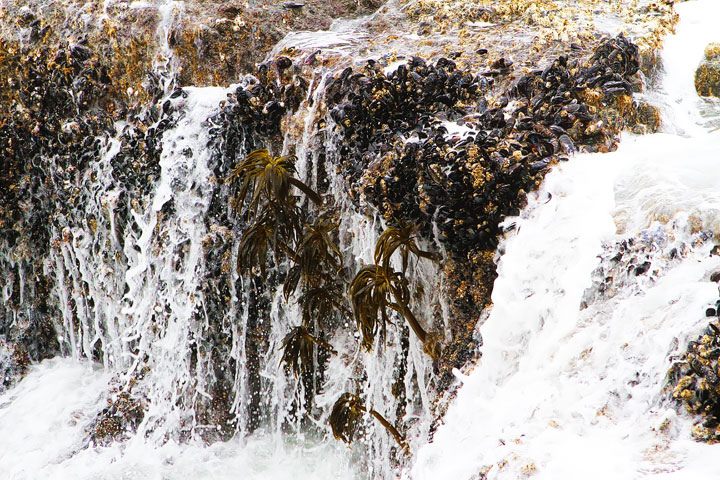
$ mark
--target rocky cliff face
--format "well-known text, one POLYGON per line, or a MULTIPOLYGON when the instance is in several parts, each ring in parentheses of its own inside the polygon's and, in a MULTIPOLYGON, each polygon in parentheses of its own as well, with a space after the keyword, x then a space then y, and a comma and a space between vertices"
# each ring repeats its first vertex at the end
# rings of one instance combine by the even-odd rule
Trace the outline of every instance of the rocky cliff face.
MULTIPOLYGON (((286 280, 281 272, 264 278, 255 271, 238 281, 237 252, 249 220, 231 207, 237 192, 223 182, 249 151, 265 147, 277 154, 295 154, 305 162, 304 181, 326 198, 325 213, 338 219, 345 210, 360 218, 379 218, 388 226, 414 225, 422 241, 444 253, 428 292, 414 291, 417 304, 429 305, 422 320, 441 337, 442 353, 435 359, 411 360, 409 329, 400 326, 392 352, 399 368, 384 367, 392 377, 385 399, 401 432, 413 428, 403 423, 417 404, 437 418, 453 381, 452 369, 469 367, 482 349, 476 325, 490 306, 495 257, 504 217, 517 214, 554 164, 570 160, 576 151, 607 152, 616 148, 619 130, 654 131, 660 122, 654 109, 632 98, 657 65, 655 49, 677 19, 669 2, 628 2, 601 7, 592 2, 392 2, 382 7, 371 2, 239 3, 215 2, 4 2, 0 6, 0 270, 4 279, 0 312, 0 359, 8 385, 30 362, 72 351, 122 370, 122 363, 111 358, 98 292, 120 300, 128 293, 122 275, 136 260, 128 239, 139 240, 138 213, 148 209, 161 173, 164 142, 186 116, 187 87, 236 83, 207 120, 209 190, 200 285, 204 311, 193 313, 198 326, 188 348, 187 366, 194 371, 205 368, 207 395, 176 401, 193 408, 202 423, 223 425, 205 437, 213 441, 258 428, 273 415, 266 369, 273 352, 275 289, 286 280), (98 289, 68 266, 83 263, 72 254, 85 244, 95 245, 93 253, 115 278, 98 289), (325 32, 287 35, 297 30, 326 30, 334 17, 357 17, 325 32), (246 391, 239 407, 238 378, 246 391), (96 187, 102 175, 107 189, 96 187)), ((94 439, 107 442, 140 423, 149 400, 140 387, 151 362, 132 373, 133 383, 118 384, 115 399, 98 420, 94 439)), ((316 371, 299 380, 303 393, 289 408, 310 416, 327 417, 327 409, 309 400, 330 380, 322 358, 316 371)), ((346 326, 336 319, 322 328, 324 336, 358 348, 346 326)), ((157 213, 157 250, 162 250, 162 223, 175 214, 176 205, 167 202, 157 213)), ((333 240, 351 251, 349 228, 332 231, 333 240)), ((368 365, 355 367, 359 384, 372 391, 368 365)), ((360 259, 347 259, 345 268, 359 268, 360 259)), ((177 247, 181 259, 188 255, 181 242, 177 247)), ((134 337, 128 352, 138 355, 134 337)))

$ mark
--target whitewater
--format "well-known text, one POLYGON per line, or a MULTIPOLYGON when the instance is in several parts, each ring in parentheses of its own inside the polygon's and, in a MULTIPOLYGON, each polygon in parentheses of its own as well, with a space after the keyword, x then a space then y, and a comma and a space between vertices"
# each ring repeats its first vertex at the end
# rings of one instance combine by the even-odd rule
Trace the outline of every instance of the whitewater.
POLYGON ((663 133, 644 136, 625 135, 617 152, 604 155, 579 155, 553 171, 520 217, 505 220, 515 228, 504 243, 493 293, 493 311, 481 329, 484 342, 482 359, 470 375, 457 374, 464 383, 432 441, 420 450, 410 476, 415 479, 460 478, 516 479, 520 478, 555 479, 720 478, 720 466, 712 460, 715 447, 693 441, 689 432, 695 420, 669 401, 665 378, 672 361, 707 325, 704 310, 718 298, 718 288, 708 277, 720 264, 720 258, 709 255, 712 244, 706 238, 720 228, 720 132, 712 129, 720 110, 694 94, 693 75, 708 42, 720 40, 715 19, 720 12, 719 2, 707 1, 676 4, 681 19, 675 36, 668 37, 663 55, 664 77, 653 97, 663 105, 663 133), (610 262, 629 238, 638 246, 637 256, 651 261, 650 271, 644 277, 612 272, 610 262), (613 273, 612 288, 600 293, 598 271, 613 273))
MULTIPOLYGON (((720 232, 720 105, 696 96, 692 78, 706 43, 719 40, 720 1, 700 0, 675 5, 681 17, 676 34, 665 39, 662 77, 650 82, 645 97, 662 108, 663 132, 644 136, 623 135, 619 150, 610 154, 581 154, 556 167, 519 217, 506 219, 507 234, 500 246, 491 314, 479 328, 483 339, 482 357, 473 370, 456 375, 463 385, 429 442, 426 427, 410 442, 418 450, 411 467, 397 475, 412 479, 555 479, 720 478, 720 465, 712 460, 715 447, 693 441, 689 433, 695 420, 670 401, 665 376, 673 361, 706 325, 704 310, 718 298, 718 288, 708 278, 720 265, 720 257, 710 255, 712 232, 720 232), (652 265, 645 275, 627 274, 626 267, 648 261, 652 265), (632 241, 621 269, 611 260, 632 241)), ((317 444, 314 439, 268 431, 217 443, 161 441, 146 432, 164 432, 147 424, 125 442, 102 446, 89 443, 86 432, 105 405, 113 370, 79 358, 92 355, 93 337, 87 337, 77 353, 36 364, 18 384, 0 396, 0 479, 286 479, 368 478, 356 465, 355 451, 340 442, 317 444)), ((224 97, 226 89, 188 89, 189 115, 163 139, 171 147, 163 154, 163 174, 147 211, 158 212, 171 196, 187 215, 176 224, 157 225, 151 216, 137 218, 144 228, 124 244, 140 246, 126 275, 134 302, 121 301, 98 276, 94 297, 103 299, 108 318, 125 319, 113 337, 128 336, 160 306, 170 302, 178 315, 168 320, 169 335, 145 338, 144 351, 162 351, 164 356, 153 359, 157 395, 199 386, 173 370, 195 329, 186 319, 198 303, 193 286, 202 271, 200 245, 207 234, 201 221, 208 208, 203 186, 212 181, 203 152, 181 153, 207 140, 204 121, 224 97), (183 260, 156 257, 150 237, 161 228, 171 251, 184 250, 183 260), (180 182, 188 174, 194 181, 180 182)), ((104 345, 106 367, 133 364, 136 356, 120 342, 104 345)), ((358 227, 355 244, 344 246, 369 260, 376 238, 362 238, 358 227)), ((161 406, 175 404, 176 398, 158 398, 145 424, 171 414, 161 406)), ((326 398, 331 399, 344 385, 330 386, 326 398)), ((113 190, 107 190, 102 201, 112 201, 113 190)), ((83 261, 93 267, 91 256, 83 261)))

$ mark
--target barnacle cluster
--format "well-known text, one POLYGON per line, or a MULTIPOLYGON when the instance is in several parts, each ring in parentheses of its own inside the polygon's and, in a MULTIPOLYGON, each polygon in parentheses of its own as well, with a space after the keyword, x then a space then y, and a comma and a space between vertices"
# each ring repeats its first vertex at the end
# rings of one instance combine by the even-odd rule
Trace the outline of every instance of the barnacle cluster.
MULTIPOLYGON (((117 153, 109 160, 108 171, 118 196, 107 203, 105 212, 119 231, 124 231, 132 217, 129 213, 138 197, 149 192, 159 172, 160 138, 177 116, 171 105, 164 107, 153 104, 140 110, 116 90, 117 80, 112 77, 113 68, 106 59, 100 57, 88 39, 45 41, 51 31, 41 21, 28 16, 30 41, 0 40, 0 156, 0 247, 0 269, 8 280, 3 284, 5 313, 0 316, 0 341, 29 361, 37 361, 57 355, 63 347, 55 328, 62 307, 73 313, 82 308, 75 297, 69 298, 66 305, 58 305, 52 286, 67 280, 62 273, 43 265, 52 249, 59 250, 77 235, 96 235, 99 219, 85 212, 87 205, 95 200, 93 186, 103 157, 111 148, 107 136, 114 136, 117 153)), ((145 90, 158 98, 158 76, 148 75, 145 90)), ((108 248, 98 253, 119 262, 124 262, 123 252, 108 248)), ((14 372, 20 374, 24 369, 21 362, 15 362, 14 372)))
POLYGON ((143 396, 135 391, 135 385, 144 378, 146 372, 145 368, 128 382, 124 382, 119 377, 115 377, 110 381, 111 389, 106 400, 106 405, 96 416, 88 427, 89 439, 96 445, 106 445, 119 439, 126 439, 134 433, 145 416, 146 400, 143 396))
POLYGON ((624 36, 604 39, 591 54, 586 56, 571 49, 545 66, 514 78, 516 66, 510 58, 485 52, 490 61, 478 70, 457 65, 463 56, 442 57, 432 62, 419 56, 395 65, 370 60, 360 67, 346 68, 327 83, 326 103, 332 131, 328 135, 352 200, 361 209, 372 204, 389 223, 416 224, 422 237, 433 238, 436 234, 452 258, 444 265, 446 291, 453 313, 447 327, 451 340, 440 359, 440 390, 452 383, 451 368, 460 368, 477 356, 479 343, 473 322, 490 300, 490 289, 496 274, 492 255, 502 232, 499 225, 507 215, 516 215, 525 204, 527 193, 537 189, 546 173, 555 163, 569 159, 575 151, 604 152, 615 149, 619 130, 628 126, 651 130, 658 125, 643 126, 641 122, 652 115, 638 115, 642 109, 631 96, 638 89, 639 49, 624 36))
MULTIPOLYGON (((159 171, 159 137, 173 123, 174 113, 169 99, 161 108, 153 104, 141 112, 132 108, 121 98, 109 94, 114 81, 109 75, 109 68, 85 41, 28 49, 4 40, 0 44, 1 69, 0 78, 18 88, 2 90, 7 96, 0 104, 3 119, 0 123, 0 148, 4 160, 0 169, 0 215, 4 223, 1 235, 36 242, 31 251, 42 251, 48 244, 47 218, 52 219, 60 229, 67 227, 65 217, 85 205, 87 192, 82 183, 94 179, 85 175, 110 148, 103 137, 108 134, 117 134, 121 150, 112 159, 113 176, 122 190, 147 192, 159 171), (125 125, 116 133, 114 121, 123 119, 125 125), (22 218, 17 214, 25 209, 30 214, 22 218), (18 236, 23 230, 34 234, 18 236)), ((153 94, 153 102, 157 101, 162 93, 157 75, 148 75, 145 89, 153 94)))
POLYGON ((677 223, 673 221, 668 224, 656 224, 638 233, 604 245, 600 263, 593 273, 593 286, 586 291, 582 303, 582 308, 604 299, 611 298, 619 292, 639 292, 652 285, 670 268, 683 260, 697 247, 709 241, 713 235, 710 230, 701 230, 691 233, 689 238, 676 234, 677 223))
POLYGON ((530 66, 540 64, 561 53, 562 49, 571 46, 579 52, 596 45, 601 35, 616 31, 632 37, 639 48, 640 63, 646 74, 654 71, 659 64, 656 53, 664 37, 673 30, 678 18, 674 10, 672 1, 633 0, 620 2, 596 2, 556 0, 511 0, 500 2, 485 0, 469 2, 462 0, 445 1, 435 0, 406 0, 406 10, 409 18, 422 26, 418 31, 426 48, 436 42, 435 49, 449 48, 440 41, 433 41, 433 33, 456 34, 458 38, 450 48, 464 53, 459 62, 467 66, 479 63, 482 58, 476 55, 477 45, 502 45, 505 53, 513 56, 519 64, 530 66))
MULTIPOLYGON (((684 406, 688 412, 699 416, 699 420, 693 428, 693 437, 700 441, 716 443, 720 440, 720 323, 714 314, 702 335, 689 342, 686 351, 673 366, 669 374, 674 386, 672 397, 684 406)), ((713 313, 720 309, 720 299, 716 304, 713 313)))
POLYGON ((289 65, 281 59, 290 60, 286 57, 281 57, 277 60, 261 64, 253 76, 249 76, 229 95, 222 110, 210 120, 215 125, 211 130, 212 138, 211 143, 219 158, 218 175, 234 165, 242 152, 249 152, 263 145, 263 139, 279 148, 282 146, 281 121, 284 116, 297 110, 308 89, 308 81, 296 71, 297 67, 291 61, 289 65))
POLYGON ((372 61, 356 72, 347 68, 328 85, 328 107, 339 134, 337 149, 346 180, 356 201, 365 200, 376 206, 388 220, 418 223, 426 235, 431 231, 433 222, 437 223, 444 246, 457 258, 465 258, 474 251, 494 249, 500 232, 499 224, 506 215, 516 213, 525 205, 526 193, 537 188, 549 167, 580 149, 588 151, 609 151, 616 147, 618 129, 625 126, 623 109, 633 111, 632 95, 638 66, 637 47, 623 36, 604 40, 586 62, 561 56, 544 69, 522 76, 503 94, 495 97, 486 95, 495 78, 506 74, 513 63, 503 58, 494 63, 491 69, 477 74, 457 68, 453 60, 442 58, 431 64, 418 57, 388 73, 372 61))
POLYGON ((711 43, 706 47, 703 60, 697 69, 695 75, 695 88, 699 95, 704 96, 709 96, 720 97, 720 44, 716 43, 711 43))
POLYGON ((108 127, 108 123, 94 108, 106 91, 107 81, 98 60, 89 57, 85 45, 64 43, 56 48, 42 47, 32 49, 9 40, 0 40, 0 122, 0 247, 9 250, 10 254, 0 257, 0 269, 7 273, 4 288, 8 314, 0 316, 0 333, 15 352, 35 362, 58 354, 59 347, 52 320, 53 305, 49 293, 51 283, 40 265, 52 238, 50 222, 57 218, 56 213, 77 208, 78 192, 76 185, 78 170, 87 166, 100 150, 100 144, 94 140, 94 134, 108 127), (22 301, 31 297, 35 303, 29 309, 22 301))
POLYGON ((289 9, 283 7, 283 2, 271 3, 267 2, 251 3, 236 0, 189 1, 168 6, 155 2, 129 2, 125 0, 109 0, 101 3, 76 0, 62 0, 53 2, 8 0, 0 8, 0 37, 30 44, 41 42, 56 45, 67 39, 88 40, 94 52, 102 58, 112 59, 107 69, 114 81, 110 89, 111 97, 125 95, 129 88, 133 102, 137 104, 147 102, 150 98, 143 85, 148 71, 175 61, 178 84, 199 86, 225 84, 254 69, 256 64, 262 62, 268 51, 291 30, 321 30, 329 28, 333 19, 342 16, 368 13, 379 6, 373 1, 339 0, 331 4, 316 0, 303 1, 303 8, 289 9), (168 24, 167 38, 157 34, 168 24))
MULTIPOLYGON (((180 85, 240 82, 211 122, 209 148, 215 152, 210 164, 218 181, 209 211, 203 286, 208 318, 202 341, 190 343, 191 370, 206 354, 215 368, 208 388, 213 400, 193 406, 203 424, 223 425, 222 438, 231 436, 237 419, 229 412, 237 358, 231 354, 233 337, 223 320, 233 298, 243 295, 247 315, 245 333, 249 429, 259 426, 269 410, 262 364, 268 357, 270 292, 280 285, 301 305, 302 322, 287 331, 282 362, 305 385, 307 407, 322 380, 324 361, 335 351, 326 339, 353 317, 366 348, 380 340, 392 314, 402 320, 401 348, 406 356, 411 335, 420 339, 442 378, 432 387, 443 392, 453 378, 449 372, 477 356, 476 319, 488 302, 495 271, 493 256, 503 217, 517 213, 551 166, 579 150, 608 151, 614 148, 618 129, 638 123, 658 126, 656 111, 635 103, 631 95, 640 88, 636 73, 649 37, 638 36, 639 50, 623 36, 600 41, 600 33, 584 31, 582 19, 591 6, 609 17, 628 13, 619 2, 479 1, 470 2, 400 1, 404 14, 385 9, 363 23, 374 37, 349 59, 332 50, 319 52, 288 48, 256 67, 270 47, 290 28, 326 28, 330 17, 358 11, 357 2, 308 2, 303 8, 283 8, 282 3, 250 6, 240 2, 185 2, 187 10, 170 12, 174 20, 166 38, 157 34, 161 13, 152 2, 45 2, 40 10, 9 0, 0 12, 0 248, 12 254, 0 259, 0 272, 25 272, 25 284, 11 274, 2 291, 12 314, 0 318, 0 335, 15 335, 1 358, 11 358, 17 370, 60 351, 50 318, 60 315, 48 292, 57 278, 48 278, 40 262, 49 248, 59 248, 83 233, 94 236, 102 219, 84 214, 100 159, 114 148, 109 171, 118 196, 102 204, 120 234, 133 230, 131 210, 138 210, 158 177, 161 135, 175 124, 186 95, 180 85), (394 232, 416 225, 393 240, 388 232, 379 243, 373 265, 362 268, 347 299, 352 277, 336 248, 336 213, 332 204, 316 209, 317 197, 328 191, 324 172, 336 169, 342 174, 358 210, 377 207, 394 232), (443 264, 444 285, 453 303, 450 325, 426 325, 426 318, 416 318, 404 267, 395 272, 388 259, 395 253, 437 259, 417 247, 417 237, 433 238, 435 224, 451 258, 443 264), (316 186, 294 182, 293 147, 297 113, 316 114, 312 158, 319 173, 316 186), (245 174, 269 163, 274 176, 259 189, 245 174), (248 153, 263 148, 289 155, 256 154, 247 170, 235 169, 248 153), (450 341, 440 353, 436 328, 445 327, 450 341), (21 288, 37 304, 30 310, 19 299, 21 288), (328 68, 353 65, 326 79, 328 68), (402 30, 419 32, 416 39, 394 34, 402 30), (245 275, 240 293, 235 269, 245 275), (373 56, 375 61, 352 63, 373 56)), ((143 418, 144 400, 127 385, 118 388, 95 424, 93 436, 102 443, 131 432, 143 418)), ((636 24, 671 28, 674 18, 669 2, 638 2, 636 24)), ((402 361, 392 390, 398 401, 395 418, 402 418, 407 400, 402 361)), ((338 403, 378 417, 364 407, 359 396, 347 394, 338 403)), ((108 249, 99 253, 125 265, 124 251, 108 249)), ((71 314, 80 308, 72 298, 65 307, 71 314)), ((158 215, 170 215, 173 207, 169 201, 158 215)), ((372 1, 358 4, 364 9, 377 7, 372 1)), ((99 342, 91 356, 103 356, 99 342)))

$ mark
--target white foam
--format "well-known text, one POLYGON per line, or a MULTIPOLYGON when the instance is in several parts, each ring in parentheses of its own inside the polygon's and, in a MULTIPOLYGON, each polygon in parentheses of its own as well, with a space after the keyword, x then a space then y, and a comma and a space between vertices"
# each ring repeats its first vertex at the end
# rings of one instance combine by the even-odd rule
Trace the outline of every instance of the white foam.
POLYGON ((95 416, 106 404, 105 393, 110 376, 97 365, 58 358, 33 367, 30 373, 14 387, 0 396, 0 478, 12 480, 56 479, 60 480, 97 479, 153 479, 176 480, 227 479, 266 480, 296 478, 319 480, 333 478, 348 480, 355 478, 347 449, 338 444, 319 446, 306 442, 284 443, 260 434, 245 441, 237 440, 207 446, 200 443, 180 444, 170 441, 161 446, 136 436, 127 442, 106 447, 93 447, 87 438, 87 430, 95 416))

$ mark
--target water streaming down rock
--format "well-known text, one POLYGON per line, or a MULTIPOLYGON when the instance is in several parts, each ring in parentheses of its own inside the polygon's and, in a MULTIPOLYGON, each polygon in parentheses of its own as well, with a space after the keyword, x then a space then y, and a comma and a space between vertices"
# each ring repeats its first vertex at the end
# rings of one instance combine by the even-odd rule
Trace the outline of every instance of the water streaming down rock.
MULTIPOLYGON (((238 277, 231 268, 230 305, 218 313, 206 300, 205 293, 211 290, 204 255, 210 244, 218 239, 231 244, 223 261, 226 268, 236 263, 239 238, 206 219, 212 198, 221 186, 211 169, 216 161, 208 147, 213 116, 230 90, 215 88, 186 89, 173 100, 173 123, 163 132, 158 180, 146 196, 132 199, 129 211, 118 210, 118 199, 123 193, 114 185, 111 164, 121 148, 119 139, 108 140, 104 157, 88 175, 93 194, 84 211, 94 220, 91 227, 68 227, 55 233, 61 240, 45 262, 55 276, 63 323, 56 326, 61 335, 61 347, 77 359, 88 358, 102 361, 107 369, 119 376, 107 406, 91 426, 95 442, 105 444, 122 438, 134 445, 158 445, 196 438, 214 438, 237 426, 241 435, 259 427, 271 434, 268 441, 281 442, 282 432, 288 428, 301 436, 305 385, 284 374, 280 366, 282 338, 301 319, 298 305, 285 302, 281 288, 262 295, 267 318, 263 334, 251 333, 250 317, 258 318, 258 288, 252 278, 238 277), (208 413, 195 409, 218 395, 212 388, 227 367, 231 372, 228 394, 233 416, 225 417, 227 426, 209 422, 208 413), (225 356, 215 356, 206 337, 218 328, 231 344, 225 356), (255 340, 266 342, 265 348, 246 344, 255 340), (113 415, 125 416, 124 422, 114 424, 113 415), (118 398, 138 407, 119 405, 118 398), (136 411, 129 416, 122 408, 136 411)), ((408 396, 408 405, 384 413, 389 419, 403 411, 414 442, 421 442, 429 427, 429 362, 421 347, 408 340, 408 328, 390 330, 386 347, 377 352, 362 352, 352 337, 342 332, 352 328, 348 318, 336 337, 328 340, 344 355, 330 360, 322 393, 316 396, 314 414, 321 430, 331 406, 342 392, 361 388, 369 405, 384 411, 396 389, 408 396), (400 364, 405 372, 397 378, 400 364)), ((378 225, 341 204, 340 247, 346 258, 372 263, 378 225)), ((379 477, 390 475, 392 439, 375 434, 359 451, 374 458, 369 470, 379 477)), ((436 283, 437 269, 419 263, 412 287, 436 283)), ((420 309, 432 310, 433 295, 420 295, 427 302, 420 309)), ((343 198, 337 180, 331 180, 333 193, 343 198)), ((299 148, 300 162, 317 164, 317 159, 306 159, 299 148)))
POLYGON ((195 375, 191 377, 190 361, 192 345, 202 337, 205 322, 201 284, 204 273, 203 242, 207 234, 205 220, 215 180, 208 166, 210 154, 203 146, 207 141, 206 119, 226 92, 222 89, 189 89, 185 97, 176 102, 183 116, 163 134, 159 179, 148 196, 132 198, 129 211, 118 210, 118 198, 123 192, 117 188, 110 173, 112 163, 119 150, 118 140, 111 140, 104 158, 89 175, 93 178, 91 200, 85 207, 85 214, 95 219, 90 227, 74 226, 57 233, 62 239, 47 260, 48 267, 57 277, 58 294, 62 312, 62 344, 76 358, 101 359, 107 368, 122 374, 127 380, 141 375, 152 388, 145 390, 143 402, 148 409, 142 429, 146 431, 157 431, 160 438, 167 433, 162 424, 170 431, 178 428, 191 429, 193 425, 191 397, 205 394, 206 363, 197 360, 195 375))
MULTIPOLYGON (((297 305, 286 302, 279 287, 275 292, 258 284, 258 278, 237 276, 235 269, 240 235, 207 215, 231 216, 227 189, 214 173, 225 172, 248 152, 242 143, 230 158, 219 157, 213 147, 213 125, 231 90, 212 88, 173 90, 172 59, 165 50, 155 68, 161 117, 147 129, 156 132, 157 168, 153 176, 131 177, 138 169, 136 159, 124 152, 137 144, 134 127, 121 121, 115 124, 116 136, 101 139, 101 156, 79 181, 84 207, 63 217, 63 223, 51 229, 52 247, 45 261, 45 272, 55 282, 54 295, 59 312, 56 325, 61 350, 75 358, 101 361, 114 376, 106 404, 95 404, 95 420, 76 424, 90 432, 92 443, 104 446, 98 455, 117 455, 113 441, 125 440, 132 451, 197 440, 242 436, 260 428, 270 433, 270 444, 280 445, 282 431, 289 428, 302 438, 305 385, 282 372, 280 361, 282 337, 301 320, 297 305), (216 244, 225 245, 216 259, 216 244), (228 404, 231 410, 217 415, 228 404)), ((408 329, 391 330, 386 351, 364 353, 346 332, 350 327, 348 318, 333 343, 342 345, 344 354, 329 364, 327 382, 310 418, 324 431, 329 408, 341 392, 363 388, 369 405, 383 411, 387 418, 404 415, 413 439, 421 441, 429 426, 429 360, 408 337, 408 329), (409 399, 397 410, 384 408, 397 394, 409 399)), ((341 247, 352 269, 360 261, 371 262, 378 226, 341 205, 341 247)), ((311 108, 297 148, 301 173, 307 182, 318 185, 319 158, 313 147, 316 116, 311 108)), ((359 451, 375 460, 369 464, 371 475, 388 476, 393 466, 391 438, 375 434, 359 451)), ((412 286, 436 284, 437 269, 420 265, 412 286)), ((428 310, 437 290, 430 288, 417 296, 426 300, 428 310)), ((336 182, 328 180, 337 199, 344 197, 336 182)), ((315 93, 315 105, 320 105, 324 79, 315 93)), ((170 18, 175 1, 167 4, 164 17, 170 18)), ((168 35, 166 21, 160 22, 162 36, 168 35)), ((74 449, 87 448, 87 444, 73 444, 74 449)), ((248 133, 247 142, 257 141, 248 133)))
MULTIPOLYGON (((282 294, 284 260, 279 260, 267 283, 255 274, 240 276, 235 269, 245 219, 231 208, 232 188, 223 182, 233 165, 253 149, 270 145, 278 153, 297 154, 299 178, 325 195, 337 213, 339 246, 348 270, 373 262, 373 249, 384 221, 366 205, 359 214, 340 168, 342 142, 324 95, 335 66, 330 62, 315 71, 309 83, 296 78, 289 84, 274 57, 291 47, 316 49, 319 35, 311 46, 302 46, 308 35, 289 36, 257 71, 258 78, 248 77, 229 89, 196 88, 173 89, 175 64, 169 40, 173 19, 181 15, 179 2, 166 2, 158 29, 159 48, 153 94, 158 104, 147 108, 156 119, 146 124, 147 132, 133 124, 115 123, 117 134, 101 138, 99 160, 81 174, 82 208, 68 212, 61 222, 51 224, 51 247, 44 264, 59 315, 54 316, 61 349, 75 357, 100 361, 115 377, 104 390, 105 374, 87 371, 89 383, 77 387, 95 400, 69 398, 83 413, 66 425, 68 442, 42 459, 37 475, 88 472, 103 476, 123 476, 129 471, 141 476, 166 475, 170 477, 228 475, 288 475, 282 456, 309 467, 300 474, 310 478, 349 477, 348 456, 367 466, 369 478, 393 478, 402 467, 389 434, 367 422, 365 439, 349 454, 331 446, 313 447, 316 440, 329 437, 325 421, 333 402, 345 391, 361 390, 367 404, 402 426, 414 452, 428 439, 437 379, 430 359, 400 317, 389 329, 385 346, 364 353, 348 330, 354 331, 353 320, 338 321, 327 340, 341 353, 328 359, 322 386, 314 375, 309 382, 285 375, 280 366, 282 337, 302 320, 296 297, 286 302, 282 294), (141 139, 154 154, 145 166, 129 152, 141 139), (232 442, 205 447, 203 443, 235 436, 232 442), (248 454, 268 455, 270 459, 257 465, 248 454), (91 447, 80 429, 87 429, 99 447, 91 447), (286 438, 298 444, 298 449, 282 447, 286 438), (250 120, 238 114, 244 107, 254 115, 250 120), (308 457, 331 458, 324 466, 308 457), (301 91, 304 102, 293 107, 301 91), (307 389, 316 395, 309 403, 307 389)), ((583 297, 591 311, 614 301, 583 294, 582 282, 567 286, 563 271, 555 270, 554 286, 517 292, 523 276, 547 277, 547 252, 537 243, 546 228, 532 236, 532 220, 526 221, 516 239, 530 239, 529 244, 516 248, 543 259, 531 270, 521 261, 516 285, 500 279, 494 315, 487 323, 506 333, 501 296, 533 298, 538 316, 527 315, 523 322, 550 321, 556 299, 566 320, 583 297)), ((452 312, 438 266, 419 260, 410 273, 413 308, 427 326, 448 326, 452 312)), ((575 215, 583 202, 603 216, 602 205, 577 188, 567 215, 571 229, 555 229, 551 244, 577 246, 576 276, 592 271, 600 235, 613 229, 608 217, 600 225, 589 222, 595 233, 579 239, 572 237, 587 214, 575 215)), ((708 238, 687 233, 680 216, 669 232, 649 233, 648 252, 671 245, 690 259, 708 238)), ((29 402, 38 402, 28 396, 55 372, 76 386, 81 373, 60 361, 37 367, 26 387, 10 394, 29 402)), ((369 38, 358 34, 367 18, 337 26, 339 51, 328 46, 326 53, 359 53, 369 38)), ((522 350, 495 364, 504 377, 522 369, 522 350)), ((579 167, 574 172, 609 200, 608 185, 579 167)), ((402 63, 388 56, 377 70, 389 75, 402 63)), ((12 449, 14 473, 32 459, 12 449)), ((454 119, 440 122, 449 140, 457 134, 454 119)), ((47 395, 62 396, 65 390, 48 385, 47 395)), ((567 189, 563 177, 545 188, 567 189)), ((515 333, 524 345, 532 346, 529 335, 515 333)), ((436 225, 432 247, 442 250, 436 225)), ((441 69, 455 70, 454 63, 444 58, 441 69)), ((556 264, 565 265, 565 253, 556 253, 556 264)), ((8 409, 4 422, 21 410, 8 409)), ((495 354, 491 342, 487 355, 489 363, 495 354)), ((505 246, 511 263, 512 239, 505 246)), ((397 15, 393 3, 384 14, 397 15)), ((526 327, 535 336, 537 324, 526 327)), ((4 297, 14 294, 5 286, 4 297)), ((604 286, 604 294, 617 286, 604 286)), ((635 234, 630 221, 629 239, 635 234)))

